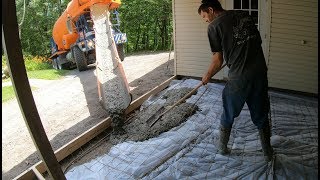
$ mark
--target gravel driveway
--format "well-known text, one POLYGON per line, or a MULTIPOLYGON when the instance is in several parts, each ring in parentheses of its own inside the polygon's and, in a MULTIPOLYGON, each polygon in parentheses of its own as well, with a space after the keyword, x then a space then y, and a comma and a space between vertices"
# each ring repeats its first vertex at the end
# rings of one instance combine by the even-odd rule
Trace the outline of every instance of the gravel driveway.
MULTIPOLYGON (((74 138, 90 128, 108 116, 106 112, 98 102, 97 80, 95 74, 95 68, 93 65, 89 70, 82 72, 75 70, 70 71, 70 73, 62 79, 58 80, 30 80, 30 85, 38 88, 32 92, 39 114, 54 151, 59 148, 74 138)), ((40 160, 26 126, 16 99, 12 100, 2 104, 2 179, 12 179, 40 160)), ((172 60, 168 60, 169 52, 161 53, 143 55, 137 55, 126 57, 123 63, 124 68, 133 98, 136 99, 161 83, 173 75, 173 52, 170 56, 172 60)))

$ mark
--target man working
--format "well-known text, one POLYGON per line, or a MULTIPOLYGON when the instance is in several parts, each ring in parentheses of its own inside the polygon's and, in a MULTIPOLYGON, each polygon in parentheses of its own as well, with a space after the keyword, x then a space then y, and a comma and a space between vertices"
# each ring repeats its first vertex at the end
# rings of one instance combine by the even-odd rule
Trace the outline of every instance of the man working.
POLYGON ((220 132, 220 136, 218 146, 219 153, 224 154, 231 153, 227 146, 232 126, 235 118, 239 116, 245 102, 247 103, 253 123, 258 127, 262 148, 267 161, 271 161, 273 152, 270 142, 270 127, 268 119, 268 115, 270 107, 268 95, 268 91, 267 68, 261 45, 261 38, 259 33, 252 18, 246 11, 224 10, 218 0, 203 0, 198 10, 198 14, 208 23, 208 36, 212 54, 212 60, 207 73, 203 76, 202 81, 204 85, 208 83, 211 78, 221 67, 224 59, 229 67, 228 80, 222 93, 223 107, 223 113, 221 117, 220 132))

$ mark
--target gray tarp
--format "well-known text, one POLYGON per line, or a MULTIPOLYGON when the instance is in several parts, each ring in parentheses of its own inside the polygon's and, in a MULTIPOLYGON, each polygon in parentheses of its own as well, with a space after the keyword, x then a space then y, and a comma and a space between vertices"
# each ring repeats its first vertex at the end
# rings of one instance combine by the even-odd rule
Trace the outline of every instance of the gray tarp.
MULTIPOLYGON (((199 89, 197 94, 188 99, 189 103, 196 103, 199 109, 194 115, 190 116, 186 122, 157 137, 141 142, 125 142, 115 145, 108 153, 89 162, 73 168, 66 175, 67 179, 190 179, 318 179, 318 103, 316 99, 295 96, 269 91, 271 102, 272 132, 271 143, 275 152, 274 161, 265 163, 259 139, 258 131, 250 119, 250 114, 246 105, 239 116, 235 121, 228 146, 231 150, 231 154, 224 156, 216 153, 215 142, 218 136, 218 131, 222 109, 221 93, 224 85, 209 83, 206 92, 204 85, 199 89)), ((184 81, 174 80, 168 89, 186 87, 195 88, 201 81, 190 79, 184 81)), ((147 106, 151 102, 147 100, 143 106, 147 106)), ((157 101, 154 97, 148 100, 157 101)))

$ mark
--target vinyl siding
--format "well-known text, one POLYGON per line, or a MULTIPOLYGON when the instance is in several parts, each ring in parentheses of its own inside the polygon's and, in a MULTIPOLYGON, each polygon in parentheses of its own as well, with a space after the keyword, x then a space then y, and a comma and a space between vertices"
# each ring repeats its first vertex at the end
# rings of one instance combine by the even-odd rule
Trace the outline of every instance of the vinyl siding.
POLYGON ((318 8, 318 4, 317 0, 271 0, 270 37, 268 57, 268 65, 269 73, 268 71, 269 86, 279 88, 312 93, 318 94, 318 8))
MULTIPOLYGON (((173 3, 174 18, 174 22, 175 60, 175 73, 178 75, 188 76, 201 77, 207 72, 209 65, 211 61, 211 52, 208 40, 207 33, 207 28, 208 24, 202 20, 197 11, 200 4, 201 0, 174 0, 173 3)), ((223 70, 212 78, 217 79, 223 79, 223 70)))
POLYGON ((259 31, 261 36, 262 42, 262 46, 266 62, 268 58, 269 46, 269 38, 268 34, 270 33, 269 30, 269 24, 270 24, 268 16, 269 12, 269 6, 268 2, 264 1, 259 1, 259 31))
MULTIPOLYGON (((279 88, 318 94, 318 1, 314 0, 271 0, 269 1, 260 1, 259 6, 259 29, 263 41, 262 45, 268 66, 269 71, 268 76, 269 82, 269 86, 279 88)), ((175 60, 175 74, 179 75, 201 77, 206 72, 211 61, 211 53, 207 35, 207 25, 197 13, 201 0, 173 0, 174 22, 175 60)), ((223 68, 225 69, 213 77, 216 79, 222 79, 227 76, 227 68, 223 68)), ((225 9, 230 9, 229 5, 232 1, 230 0, 222 0, 221 3, 225 9)))

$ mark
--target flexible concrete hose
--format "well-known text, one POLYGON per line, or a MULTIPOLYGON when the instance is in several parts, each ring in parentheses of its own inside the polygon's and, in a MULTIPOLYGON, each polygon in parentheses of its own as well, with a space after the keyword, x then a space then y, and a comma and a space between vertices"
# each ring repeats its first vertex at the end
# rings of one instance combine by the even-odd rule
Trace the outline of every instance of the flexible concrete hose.
POLYGON ((111 23, 109 19, 110 14, 108 8, 108 4, 95 4, 90 7, 91 13, 92 18, 94 23, 95 36, 96 40, 96 67, 99 90, 99 92, 103 107, 110 113, 122 113, 130 105, 131 99, 129 92, 129 88, 127 80, 123 69, 122 64, 119 59, 116 47, 113 37, 111 29, 111 23))

